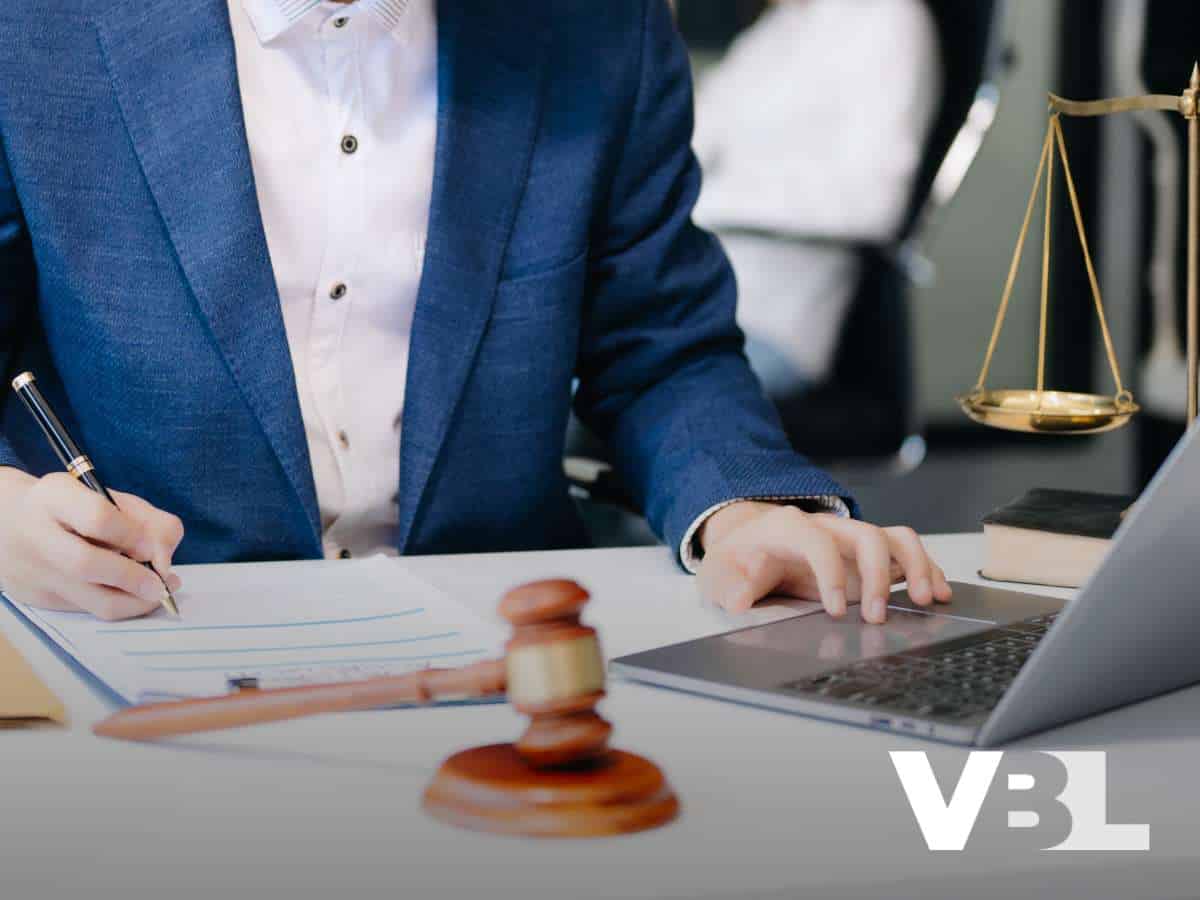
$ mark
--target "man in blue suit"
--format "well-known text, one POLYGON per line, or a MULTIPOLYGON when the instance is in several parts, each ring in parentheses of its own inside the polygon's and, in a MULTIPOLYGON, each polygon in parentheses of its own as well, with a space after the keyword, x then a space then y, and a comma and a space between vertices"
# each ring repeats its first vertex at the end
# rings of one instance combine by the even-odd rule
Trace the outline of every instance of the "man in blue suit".
POLYGON ((949 600, 949 586, 909 529, 879 529, 855 520, 845 491, 792 452, 745 361, 734 318, 735 284, 718 244, 689 220, 701 177, 690 150, 691 96, 687 59, 664 0, 356 0, 15 0, 0 16, 0 370, 32 369, 119 495, 118 511, 55 469, 34 427, 9 396, 0 416, 0 585, 21 601, 121 619, 157 608, 157 579, 129 559, 148 560, 176 586, 170 563, 551 548, 584 543, 560 465, 569 408, 611 444, 619 472, 654 526, 715 601, 737 610, 776 590, 821 599, 835 616, 861 595, 866 620, 882 622, 890 582, 904 576, 917 603, 949 600))

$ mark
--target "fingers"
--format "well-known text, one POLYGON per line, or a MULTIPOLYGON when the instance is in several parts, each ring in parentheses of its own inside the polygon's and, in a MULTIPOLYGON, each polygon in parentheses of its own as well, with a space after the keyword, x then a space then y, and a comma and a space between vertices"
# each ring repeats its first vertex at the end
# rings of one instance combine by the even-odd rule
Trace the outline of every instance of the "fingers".
POLYGON ((79 607, 50 590, 18 586, 14 588, 6 589, 6 593, 10 595, 11 599, 45 610, 63 612, 80 612, 79 607))
POLYGON ((901 527, 892 527, 882 531, 889 543, 891 556, 901 565, 904 572, 909 596, 918 606, 930 606, 934 599, 934 589, 932 577, 932 564, 919 537, 911 528, 901 527))
POLYGON ((893 556, 901 565, 904 571, 910 597, 919 605, 926 606, 934 602, 947 603, 952 600, 952 590, 943 570, 932 560, 918 535, 910 527, 897 527, 885 529, 891 543, 893 556))
POLYGON ((63 474, 44 477, 33 490, 38 492, 47 512, 62 525, 89 541, 115 549, 138 561, 150 561, 159 573, 165 575, 169 572, 172 558, 184 535, 183 525, 179 518, 156 508, 144 500, 128 494, 115 493, 116 507, 100 495, 90 491, 67 475, 63 474))
POLYGON ((907 581, 909 595, 918 606, 928 606, 934 602, 947 603, 952 599, 952 591, 943 571, 929 556, 919 536, 911 528, 899 527, 880 529, 864 522, 820 516, 825 527, 837 535, 845 553, 855 555, 862 581, 863 617, 870 622, 883 621, 879 613, 886 617, 886 604, 892 582, 907 581), (881 561, 881 541, 888 556, 886 589, 879 587, 883 569, 881 561), (879 609, 881 595, 883 599, 883 610, 879 609))
MULTIPOLYGON (((766 526, 745 541, 722 547, 706 556, 700 570, 701 592, 709 601, 733 612, 745 612, 756 602, 779 588, 814 582, 822 603, 830 614, 839 617, 845 614, 847 606, 847 578, 845 565, 835 539, 822 528, 810 522, 797 510, 782 508, 761 524, 766 526)), ((798 595, 804 593, 793 588, 789 592, 798 595)))
POLYGON ((873 624, 881 624, 886 620, 888 603, 891 591, 891 551, 888 540, 879 530, 869 527, 858 528, 854 541, 856 561, 862 587, 860 611, 864 620, 873 624))
MULTIPOLYGON (((6 588, 13 598, 43 609, 67 612, 86 612, 104 620, 113 621, 144 616, 158 609, 161 586, 156 587, 159 594, 153 594, 148 590, 139 594, 102 584, 89 583, 66 571, 71 568, 79 572, 105 571, 110 562, 90 555, 86 550, 112 557, 118 562, 139 569, 141 574, 122 572, 115 566, 112 571, 116 575, 111 580, 121 581, 128 577, 148 577, 157 585, 156 577, 143 567, 113 552, 94 547, 76 536, 58 529, 42 536, 49 541, 55 534, 82 545, 83 551, 74 548, 64 551, 68 561, 67 566, 56 565, 52 569, 45 561, 29 579, 6 588), (73 552, 79 554, 72 559, 73 552)), ((52 552, 46 557, 58 563, 64 552, 61 548, 50 548, 52 552)))
POLYGON ((780 562, 762 550, 750 549, 745 551, 708 555, 703 562, 699 574, 699 582, 702 596, 710 603, 733 612, 743 612, 751 608, 755 602, 771 594, 780 584, 783 578, 783 568, 780 562))
POLYGON ((65 473, 42 478, 34 489, 47 512, 57 521, 82 537, 121 551, 137 559, 149 559, 153 552, 150 536, 139 520, 113 505, 104 497, 91 491, 65 473))
POLYGON ((151 551, 145 558, 150 561, 158 572, 168 578, 172 559, 184 536, 184 527, 182 521, 176 516, 159 509, 146 501, 136 496, 114 491, 114 497, 122 510, 140 523, 149 536, 151 551))
POLYGON ((934 593, 934 600, 940 603, 950 603, 953 597, 953 591, 943 569, 936 563, 931 561, 931 565, 933 573, 934 593))
POLYGON ((73 583, 60 589, 60 596, 67 597, 74 607, 105 621, 118 621, 136 618, 150 614, 160 607, 159 599, 150 600, 105 585, 81 583, 73 583))
POLYGON ((865 621, 876 625, 886 621, 887 607, 895 572, 890 542, 881 530, 864 522, 828 516, 814 517, 824 529, 835 535, 844 554, 855 561, 860 587, 860 613, 865 621))
POLYGON ((847 607, 846 584, 847 580, 845 563, 832 535, 818 525, 806 520, 803 534, 803 548, 801 557, 793 560, 792 567, 797 568, 806 562, 815 578, 822 604, 830 615, 838 619, 846 614, 847 607))
MULTIPOLYGON (((140 605, 150 604, 143 612, 151 610, 161 602, 163 586, 158 576, 144 566, 112 550, 97 546, 69 532, 60 529, 49 532, 44 539, 44 551, 48 559, 54 560, 60 577, 58 586, 61 594, 74 601, 78 592, 89 586, 100 586, 130 595, 140 601, 140 605)), ((119 609, 132 608, 127 603, 119 609)))

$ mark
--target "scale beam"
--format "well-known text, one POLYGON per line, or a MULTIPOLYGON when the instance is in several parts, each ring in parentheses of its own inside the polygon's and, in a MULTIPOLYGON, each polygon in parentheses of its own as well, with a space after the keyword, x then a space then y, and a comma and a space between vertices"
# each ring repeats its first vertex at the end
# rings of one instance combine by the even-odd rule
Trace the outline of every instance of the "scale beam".
POLYGON ((1152 95, 1104 99, 1089 101, 1076 101, 1063 98, 1051 93, 1049 97, 1049 112, 1075 117, 1093 117, 1135 111, 1163 111, 1184 113, 1184 97, 1171 95, 1152 95))

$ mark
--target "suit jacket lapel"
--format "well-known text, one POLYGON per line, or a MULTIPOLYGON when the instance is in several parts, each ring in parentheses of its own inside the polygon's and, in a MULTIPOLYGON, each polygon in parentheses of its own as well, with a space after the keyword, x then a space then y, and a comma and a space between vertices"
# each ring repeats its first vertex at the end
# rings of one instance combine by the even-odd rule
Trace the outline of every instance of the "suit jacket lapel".
POLYGON ((226 0, 117 0, 98 9, 95 23, 129 134, 198 307, 242 395, 260 423, 310 521, 318 547, 320 534, 316 497, 280 304, 258 207, 244 127, 232 37, 226 0))
POLYGON ((402 433, 399 547, 405 549, 475 357, 491 310, 507 242, 523 190, 536 133, 542 90, 544 37, 530 31, 532 16, 519 13, 512 4, 491 0, 438 2, 439 113, 434 182, 426 255, 413 326, 402 433))

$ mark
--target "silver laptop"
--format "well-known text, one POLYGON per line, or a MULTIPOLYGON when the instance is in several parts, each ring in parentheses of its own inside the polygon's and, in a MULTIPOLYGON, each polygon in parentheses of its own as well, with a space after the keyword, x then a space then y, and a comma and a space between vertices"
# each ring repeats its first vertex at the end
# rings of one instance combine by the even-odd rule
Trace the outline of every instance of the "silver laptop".
POLYGON ((932 609, 917 608, 901 590, 893 594, 886 626, 865 625, 853 613, 838 621, 819 612, 623 657, 610 664, 615 676, 764 707, 967 745, 990 746, 1200 681, 1200 425, 1181 441, 1123 523, 1102 565, 1071 602, 1064 602, 997 588, 955 583, 953 604, 932 609))

